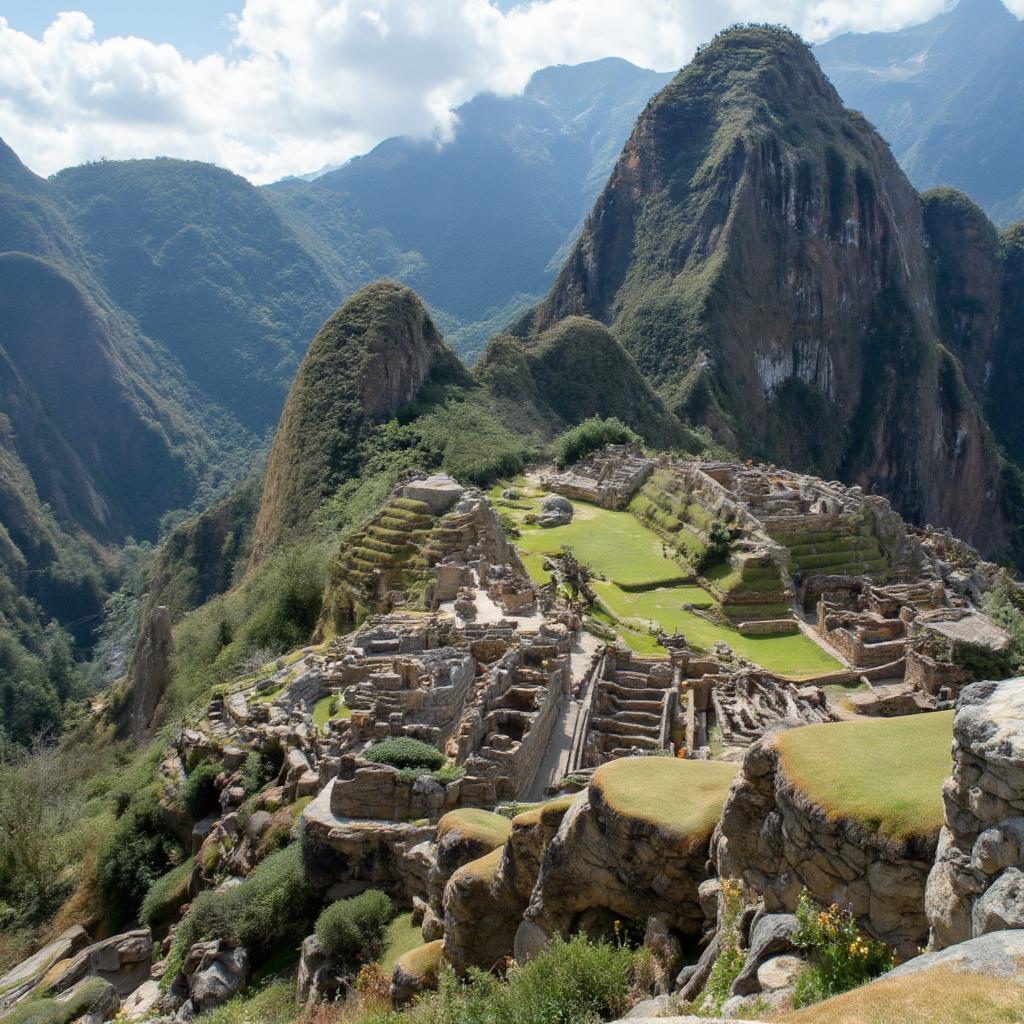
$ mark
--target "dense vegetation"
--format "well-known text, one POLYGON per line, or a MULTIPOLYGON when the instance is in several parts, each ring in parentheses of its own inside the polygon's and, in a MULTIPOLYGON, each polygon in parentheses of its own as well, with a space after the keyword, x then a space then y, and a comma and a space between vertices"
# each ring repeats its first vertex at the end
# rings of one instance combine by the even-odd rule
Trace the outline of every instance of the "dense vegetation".
POLYGON ((602 420, 597 417, 591 417, 566 431, 557 438, 554 444, 556 460, 559 468, 565 468, 579 461, 595 451, 609 444, 628 444, 641 440, 636 433, 616 418, 602 420))
POLYGON ((350 967, 376 959, 382 952, 386 929, 395 913, 388 895, 378 890, 370 889, 355 897, 336 901, 323 910, 316 922, 315 933, 325 953, 350 967))

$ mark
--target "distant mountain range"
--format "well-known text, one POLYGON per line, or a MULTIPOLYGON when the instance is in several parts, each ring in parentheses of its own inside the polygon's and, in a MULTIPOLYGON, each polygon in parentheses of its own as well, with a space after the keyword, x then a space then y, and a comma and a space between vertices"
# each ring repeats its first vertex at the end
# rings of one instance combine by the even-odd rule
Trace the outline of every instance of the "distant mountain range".
POLYGON ((944 184, 966 191, 1001 226, 1024 219, 1024 24, 998 0, 961 0, 954 9, 916 26, 898 32, 842 35, 815 48, 817 58, 848 106, 861 111, 880 131, 913 184, 921 190, 944 184))

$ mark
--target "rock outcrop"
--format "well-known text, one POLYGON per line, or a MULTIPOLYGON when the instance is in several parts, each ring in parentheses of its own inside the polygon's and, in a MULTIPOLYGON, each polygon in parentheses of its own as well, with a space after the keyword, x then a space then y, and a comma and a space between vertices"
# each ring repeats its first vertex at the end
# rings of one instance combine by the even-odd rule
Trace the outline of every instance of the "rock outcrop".
POLYGON ((953 770, 942 791, 946 818, 940 834, 937 860, 928 879, 926 905, 933 949, 941 949, 994 931, 1024 928, 1024 703, 1024 680, 1012 679, 998 683, 980 682, 963 689, 953 727, 953 770))
POLYGON ((730 764, 657 757, 635 757, 608 762, 595 772, 585 796, 571 806, 547 849, 525 918, 548 935, 585 932, 594 936, 611 933, 614 922, 645 921, 653 914, 662 915, 674 933, 691 939, 700 936, 705 918, 697 889, 705 877, 709 842, 737 766, 730 764))
MULTIPOLYGON (((785 738, 800 733, 802 738, 815 735, 824 750, 829 749, 829 729, 865 729, 862 723, 837 723, 772 733, 749 748, 723 811, 721 824, 711 848, 720 877, 742 879, 751 893, 761 898, 768 913, 793 912, 802 888, 818 903, 851 910, 867 933, 895 947, 901 960, 914 955, 927 939, 928 925, 924 907, 924 889, 938 841, 938 827, 925 826, 925 832, 891 835, 891 825, 883 819, 868 823, 823 806, 799 786, 783 764, 785 738)), ((878 764, 881 773, 899 770, 910 773, 910 738, 903 768, 878 764)), ((839 779, 818 778, 820 793, 839 787, 839 779)), ((873 755, 866 734, 862 757, 870 764, 873 755)), ((907 721, 869 723, 874 726, 901 728, 907 721)), ((933 809, 929 807, 916 816, 926 822, 933 809)), ((935 780, 936 802, 940 781, 935 780)))
POLYGON ((129 675, 129 698, 125 725, 128 732, 136 739, 144 737, 149 729, 155 711, 171 680, 171 659, 173 652, 173 641, 170 611, 163 605, 153 608, 145 624, 135 651, 129 675))

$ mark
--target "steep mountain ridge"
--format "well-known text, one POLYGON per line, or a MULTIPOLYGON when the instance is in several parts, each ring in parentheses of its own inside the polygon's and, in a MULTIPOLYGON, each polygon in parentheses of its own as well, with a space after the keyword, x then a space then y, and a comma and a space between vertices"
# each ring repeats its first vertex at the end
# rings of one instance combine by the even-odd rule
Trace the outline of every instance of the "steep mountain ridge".
POLYGON ((95 260, 96 272, 112 299, 136 320, 141 330, 175 358, 196 390, 258 435, 275 423, 286 391, 307 340, 350 286, 308 251, 263 192, 231 172, 200 162, 161 159, 94 163, 62 171, 52 179, 52 188, 63 199, 72 225, 95 260))
POLYGON ((558 280, 533 317, 531 330, 541 332, 568 315, 589 314, 609 324, 640 367, 682 417, 709 424, 719 439, 740 451, 883 491, 911 519, 942 523, 991 552, 1005 550, 1009 542, 1005 512, 998 511, 1001 467, 980 411, 964 384, 959 366, 941 347, 919 198, 881 139, 860 116, 845 109, 803 41, 782 29, 752 28, 726 31, 700 53, 645 109, 558 280))
POLYGON ((814 48, 819 62, 848 105, 863 112, 886 138, 911 181, 920 189, 946 185, 967 191, 999 225, 1024 218, 1024 179, 1020 171, 1024 146, 1024 24, 999 0, 960 0, 955 7, 922 24, 894 32, 846 33, 814 48))
POLYGON ((384 281, 362 289, 329 318, 317 334, 295 376, 270 453, 253 541, 253 561, 259 563, 269 549, 297 528, 307 527, 317 507, 344 481, 358 474, 363 458, 359 446, 373 425, 387 420, 414 399, 432 376, 468 384, 468 375, 439 334, 416 294, 395 282, 384 281))

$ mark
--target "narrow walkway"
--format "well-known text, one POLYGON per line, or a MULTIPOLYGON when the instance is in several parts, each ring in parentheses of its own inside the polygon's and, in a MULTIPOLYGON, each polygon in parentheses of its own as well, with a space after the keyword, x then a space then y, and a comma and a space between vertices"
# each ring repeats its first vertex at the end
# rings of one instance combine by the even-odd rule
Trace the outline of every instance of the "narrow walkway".
MULTIPOLYGON (((594 678, 587 679, 585 689, 577 696, 565 699, 553 726, 546 751, 526 798, 530 803, 544 800, 548 786, 555 786, 567 772, 579 724, 589 710, 594 688, 594 678)), ((585 631, 581 630, 571 655, 571 668, 574 688, 584 679, 601 642, 595 637, 585 631)))

